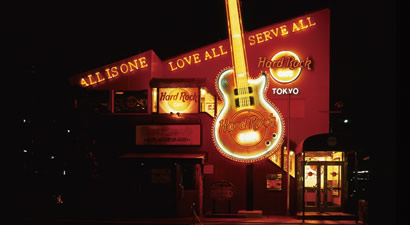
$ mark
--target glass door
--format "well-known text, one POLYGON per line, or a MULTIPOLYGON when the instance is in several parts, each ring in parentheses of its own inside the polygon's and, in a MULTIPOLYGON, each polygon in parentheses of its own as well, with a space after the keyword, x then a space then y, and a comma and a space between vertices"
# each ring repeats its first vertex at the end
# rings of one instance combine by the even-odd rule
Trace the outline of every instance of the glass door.
POLYGON ((306 211, 318 211, 319 209, 320 197, 319 195, 320 191, 319 186, 320 188, 320 167, 319 163, 309 163, 305 165, 304 186, 305 184, 304 202, 306 211))
POLYGON ((341 209, 342 189, 341 182, 342 184, 342 165, 340 164, 330 164, 326 165, 325 179, 326 187, 326 202, 325 207, 326 205, 325 211, 340 211, 341 209))
POLYGON ((305 187, 305 191, 304 195, 305 197, 304 202, 306 211, 317 212, 341 211, 342 188, 342 163, 330 162, 306 162, 305 166, 304 183, 305 187))

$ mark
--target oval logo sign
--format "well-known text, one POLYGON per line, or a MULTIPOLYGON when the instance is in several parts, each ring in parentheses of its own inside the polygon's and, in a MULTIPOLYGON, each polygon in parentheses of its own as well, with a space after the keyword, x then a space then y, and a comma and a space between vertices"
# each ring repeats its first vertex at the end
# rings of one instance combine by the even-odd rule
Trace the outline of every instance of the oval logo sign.
POLYGON ((288 83, 292 82, 298 78, 301 72, 302 68, 306 68, 310 71, 312 62, 307 56, 306 60, 302 60, 294 53, 290 51, 281 51, 273 56, 270 63, 269 67, 270 72, 273 79, 281 83, 288 83))

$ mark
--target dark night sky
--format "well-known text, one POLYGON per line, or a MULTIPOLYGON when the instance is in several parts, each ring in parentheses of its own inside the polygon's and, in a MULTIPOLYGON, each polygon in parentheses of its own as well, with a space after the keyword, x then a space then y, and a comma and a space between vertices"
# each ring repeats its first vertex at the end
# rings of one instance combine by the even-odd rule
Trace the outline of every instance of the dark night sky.
MULTIPOLYGON (((50 75, 52 80, 65 81, 68 76, 111 63, 147 50, 153 49, 162 60, 227 38, 224 1, 157 1, 141 2, 130 4, 121 3, 75 4, 35 5, 15 6, 8 11, 6 21, 7 44, 11 49, 9 56, 10 63, 19 68, 30 68, 34 65, 43 78, 50 75)), ((348 102, 363 88, 371 74, 364 64, 373 63, 375 55, 394 55, 393 44, 394 39, 389 30, 395 27, 394 3, 371 1, 266 1, 243 0, 242 7, 244 29, 249 31, 324 8, 331 8, 331 91, 332 101, 343 100, 348 102)))
MULTIPOLYGON (((2 32, 6 39, 7 65, 13 70, 12 79, 17 82, 22 93, 33 96, 53 92, 53 99, 63 95, 69 76, 123 59, 151 49, 163 60, 191 50, 228 38, 224 4, 224 0, 194 1, 168 1, 150 0, 149 3, 140 0, 133 3, 99 1, 94 4, 87 3, 75 4, 71 2, 36 5, 32 3, 11 6, 3 9, 2 32)), ((331 8, 330 83, 330 106, 341 99, 345 104, 345 111, 351 114, 356 126, 355 133, 363 135, 363 142, 369 142, 368 148, 388 149, 395 148, 396 110, 396 22, 395 1, 359 1, 355 0, 337 1, 326 0, 314 1, 272 1, 242 0, 242 11, 244 29, 248 31, 289 19, 324 8, 331 8), (376 142, 382 135, 384 142, 376 142)), ((394 166, 395 154, 384 156, 375 153, 375 157, 386 157, 394 166)), ((30 107, 23 107, 23 112, 31 111, 30 107)), ((393 168, 380 173, 392 172, 393 168)))
MULTIPOLYGON (((67 77, 123 59, 151 49, 163 60, 227 38, 227 29, 224 4, 223 0, 201 1, 157 1, 141 2, 129 4, 123 3, 71 4, 16 5, 6 11, 5 27, 8 49, 8 63, 21 74, 15 77, 22 85, 22 90, 32 92, 52 88, 57 92, 62 90, 62 86, 67 85, 67 77)), ((396 18, 394 1, 332 1, 328 0, 312 1, 266 1, 242 0, 242 10, 244 29, 248 31, 255 29, 325 8, 331 9, 330 83, 330 107, 337 101, 343 101, 345 111, 357 117, 358 126, 362 128, 372 125, 372 121, 361 120, 368 117, 368 112, 378 104, 377 98, 395 98, 394 88, 396 80, 394 63, 395 57, 395 40, 396 18), (381 80, 384 75, 392 79, 381 80), (383 87, 384 92, 380 92, 379 87, 383 87)), ((60 92, 53 96, 65 95, 60 92)))

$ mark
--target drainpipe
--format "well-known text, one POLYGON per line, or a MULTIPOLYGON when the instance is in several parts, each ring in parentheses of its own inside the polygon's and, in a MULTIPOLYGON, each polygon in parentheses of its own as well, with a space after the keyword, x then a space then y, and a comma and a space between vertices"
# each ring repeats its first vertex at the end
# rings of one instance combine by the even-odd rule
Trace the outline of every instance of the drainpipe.
POLYGON ((287 150, 287 189, 287 196, 286 215, 289 216, 290 216, 290 122, 291 118, 290 111, 291 108, 290 103, 290 97, 291 95, 289 93, 288 98, 289 96, 288 107, 289 107, 288 112, 288 125, 287 150))

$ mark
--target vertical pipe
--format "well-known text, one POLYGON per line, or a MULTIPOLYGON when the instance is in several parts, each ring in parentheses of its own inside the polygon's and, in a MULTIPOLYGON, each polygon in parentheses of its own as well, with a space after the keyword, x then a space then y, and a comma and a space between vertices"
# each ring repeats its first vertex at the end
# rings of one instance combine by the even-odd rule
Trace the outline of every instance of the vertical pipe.
POLYGON ((302 207, 302 221, 304 224, 305 220, 305 154, 302 149, 303 160, 302 167, 303 184, 302 197, 303 201, 301 202, 303 202, 302 207))
POLYGON ((248 211, 252 211, 253 209, 253 163, 249 164, 247 164, 246 169, 246 210, 248 211))
POLYGON ((114 90, 112 89, 110 94, 111 100, 111 108, 110 109, 111 113, 114 113, 114 106, 115 102, 114 97, 114 90))
POLYGON ((289 99, 288 104, 289 109, 288 110, 288 125, 287 150, 287 194, 286 211, 286 215, 289 216, 290 214, 290 123, 291 117, 290 112, 291 108, 290 103, 290 94, 288 95, 289 99))
POLYGON ((357 151, 354 152, 355 156, 355 183, 356 195, 355 194, 356 201, 356 208, 357 206, 356 213, 356 223, 358 223, 359 211, 359 207, 358 202, 359 204, 358 194, 359 190, 358 189, 358 168, 357 155, 357 151))

